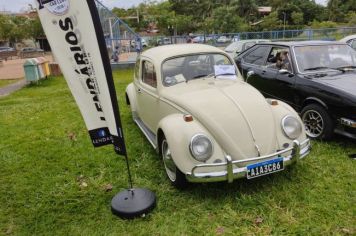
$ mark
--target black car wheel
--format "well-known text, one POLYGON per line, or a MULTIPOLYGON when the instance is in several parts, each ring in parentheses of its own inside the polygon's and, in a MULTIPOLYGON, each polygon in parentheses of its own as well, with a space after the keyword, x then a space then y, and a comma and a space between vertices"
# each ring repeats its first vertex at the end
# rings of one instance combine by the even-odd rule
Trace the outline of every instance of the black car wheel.
POLYGON ((328 139, 333 135, 334 125, 332 120, 330 116, 326 110, 321 106, 316 104, 310 104, 303 108, 301 115, 303 123, 304 123, 306 131, 306 133, 310 138, 317 139, 328 139))
POLYGON ((177 168, 173 160, 171 151, 170 150, 168 143, 165 137, 164 136, 161 142, 161 154, 163 161, 166 173, 169 179, 174 186, 180 189, 182 189, 186 187, 188 183, 186 179, 184 174, 177 168))

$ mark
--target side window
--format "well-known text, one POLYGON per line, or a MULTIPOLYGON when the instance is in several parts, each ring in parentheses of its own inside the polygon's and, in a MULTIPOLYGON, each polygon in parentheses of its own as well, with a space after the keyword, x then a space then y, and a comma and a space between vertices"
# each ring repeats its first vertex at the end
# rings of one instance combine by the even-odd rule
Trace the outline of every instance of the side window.
POLYGON ((257 65, 261 65, 264 64, 265 57, 268 49, 268 46, 260 46, 258 47, 250 52, 249 52, 245 55, 243 57, 244 62, 257 65))
POLYGON ((143 61, 142 66, 142 82, 149 85, 150 86, 156 88, 157 86, 157 81, 156 74, 154 66, 151 62, 147 61, 143 61))
POLYGON ((351 42, 350 46, 354 49, 356 50, 356 39, 355 39, 351 42))
POLYGON ((139 69, 140 65, 140 59, 139 57, 136 61, 135 68, 135 79, 139 79, 139 71, 140 67, 139 69))
POLYGON ((288 48, 280 47, 273 47, 270 52, 267 59, 267 67, 276 69, 280 70, 281 69, 285 69, 291 72, 292 70, 291 66, 291 62, 289 50, 288 48))

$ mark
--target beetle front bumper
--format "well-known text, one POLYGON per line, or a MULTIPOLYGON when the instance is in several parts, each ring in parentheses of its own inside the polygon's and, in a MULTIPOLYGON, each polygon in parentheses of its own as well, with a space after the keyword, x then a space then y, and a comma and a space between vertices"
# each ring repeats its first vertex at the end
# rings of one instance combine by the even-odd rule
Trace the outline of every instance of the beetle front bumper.
POLYGON ((190 182, 209 182, 228 181, 230 184, 234 179, 243 178, 247 176, 247 167, 236 167, 235 163, 236 164, 241 164, 249 162, 257 162, 264 161, 268 159, 279 157, 285 155, 287 156, 282 158, 285 166, 294 163, 308 155, 311 149, 310 141, 311 140, 307 139, 300 144, 297 140, 293 141, 293 146, 271 154, 259 157, 255 157, 241 160, 232 161, 231 157, 227 155, 225 158, 226 162, 222 163, 205 164, 201 164, 197 165, 192 169, 191 173, 186 173, 187 180, 190 182), (225 167, 226 170, 214 172, 200 172, 208 168, 210 169, 215 167, 225 167), (291 153, 288 155, 286 154, 291 153))

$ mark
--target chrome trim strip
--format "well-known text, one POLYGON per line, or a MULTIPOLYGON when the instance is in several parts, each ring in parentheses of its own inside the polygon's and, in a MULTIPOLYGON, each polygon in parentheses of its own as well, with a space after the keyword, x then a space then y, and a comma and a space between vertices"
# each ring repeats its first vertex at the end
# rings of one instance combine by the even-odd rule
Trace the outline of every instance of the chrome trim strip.
POLYGON ((344 118, 340 118, 340 124, 348 127, 355 128, 356 128, 356 121, 350 119, 344 118))
POLYGON ((148 140, 155 150, 157 148, 156 139, 152 139, 149 134, 148 134, 146 129, 148 129, 143 123, 140 119, 141 118, 136 117, 135 119, 134 117, 134 121, 137 125, 148 140))
POLYGON ((287 164, 296 163, 300 159, 302 159, 310 153, 311 147, 310 141, 311 140, 307 139, 300 143, 296 140, 293 141, 293 146, 277 152, 272 154, 267 155, 260 157, 255 157, 247 159, 241 160, 231 161, 231 157, 228 155, 225 156, 226 162, 224 163, 200 164, 193 167, 191 173, 186 173, 187 179, 191 182, 204 182, 227 181, 230 183, 235 179, 245 177, 247 173, 247 167, 239 167, 233 168, 233 164, 246 163, 244 162, 258 161, 274 157, 291 151, 292 153, 286 157, 283 157, 283 162, 287 164), (226 170, 222 171, 209 172, 205 173, 195 173, 197 169, 202 168, 220 167, 222 166, 226 166, 226 170))

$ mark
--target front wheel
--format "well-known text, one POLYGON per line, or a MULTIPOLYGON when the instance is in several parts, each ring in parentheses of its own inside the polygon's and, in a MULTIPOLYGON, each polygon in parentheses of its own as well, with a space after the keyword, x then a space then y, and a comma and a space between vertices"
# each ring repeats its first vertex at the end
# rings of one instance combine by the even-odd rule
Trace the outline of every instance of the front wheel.
POLYGON ((306 129, 306 134, 310 137, 314 139, 327 139, 331 138, 333 134, 334 126, 333 122, 330 116, 326 110, 321 106, 316 104, 310 104, 303 108, 303 109, 301 113, 301 117, 306 129))
POLYGON ((163 161, 166 173, 169 179, 174 186, 180 189, 186 188, 188 183, 185 176, 176 166, 173 160, 171 151, 170 150, 168 143, 165 137, 163 137, 163 139, 161 143, 161 154, 163 161))

